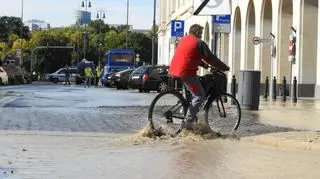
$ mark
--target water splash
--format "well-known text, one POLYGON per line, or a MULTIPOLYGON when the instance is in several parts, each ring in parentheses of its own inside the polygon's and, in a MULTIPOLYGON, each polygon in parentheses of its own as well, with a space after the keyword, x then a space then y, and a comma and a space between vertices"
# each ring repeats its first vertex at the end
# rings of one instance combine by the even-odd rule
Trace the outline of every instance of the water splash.
POLYGON ((230 138, 240 140, 238 139, 240 138, 233 134, 222 134, 211 129, 207 124, 201 123, 197 123, 195 127, 195 130, 189 130, 183 129, 178 135, 174 137, 170 134, 172 134, 171 130, 164 127, 161 127, 157 129, 153 129, 151 123, 149 123, 143 128, 137 132, 135 140, 140 142, 144 141, 145 142, 151 139, 152 141, 170 140, 174 138, 178 138, 178 140, 188 140, 197 141, 208 140, 212 140, 220 138, 225 139, 230 138))

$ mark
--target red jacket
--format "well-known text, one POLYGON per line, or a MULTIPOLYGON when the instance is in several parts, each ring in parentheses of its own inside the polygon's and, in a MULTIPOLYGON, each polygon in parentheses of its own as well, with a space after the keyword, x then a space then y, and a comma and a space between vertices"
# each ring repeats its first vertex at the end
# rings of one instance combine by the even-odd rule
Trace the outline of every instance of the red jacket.
POLYGON ((214 55, 212 53, 205 43, 201 40, 192 35, 187 35, 181 39, 177 47, 169 68, 169 74, 174 77, 191 77, 197 75, 198 66, 205 67, 207 63, 222 70, 228 70, 229 68, 221 61, 214 55))

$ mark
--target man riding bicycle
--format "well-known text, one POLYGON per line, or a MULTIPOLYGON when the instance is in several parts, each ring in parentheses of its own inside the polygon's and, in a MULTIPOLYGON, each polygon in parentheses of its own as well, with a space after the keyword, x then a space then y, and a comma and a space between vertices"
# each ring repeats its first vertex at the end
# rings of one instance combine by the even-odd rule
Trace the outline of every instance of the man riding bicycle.
POLYGON ((183 37, 180 41, 177 47, 169 68, 169 73, 172 77, 176 78, 180 78, 186 87, 191 93, 193 97, 185 118, 185 128, 190 130, 194 129, 194 123, 197 119, 197 113, 199 112, 201 104, 205 99, 206 93, 197 75, 198 65, 206 69, 210 66, 209 65, 220 70, 224 71, 228 71, 229 67, 215 56, 211 51, 205 42, 201 40, 203 32, 203 27, 198 24, 193 24, 189 30, 189 34, 183 37))

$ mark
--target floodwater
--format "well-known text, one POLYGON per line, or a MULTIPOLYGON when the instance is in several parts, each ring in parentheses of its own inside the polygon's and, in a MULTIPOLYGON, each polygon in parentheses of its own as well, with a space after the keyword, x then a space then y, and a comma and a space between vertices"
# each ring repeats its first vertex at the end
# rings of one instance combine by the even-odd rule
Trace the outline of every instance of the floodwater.
MULTIPOLYGON (((146 123, 147 107, 142 113, 139 108, 124 107, 128 105, 133 106, 149 105, 153 95, 117 92, 109 91, 105 93, 105 89, 78 89, 65 92, 64 87, 44 86, 38 92, 30 93, 39 88, 35 86, 30 89, 21 89, 22 97, 16 96, 12 93, 0 102, 0 113, 0 128, 8 131, 0 131, 0 179, 22 179, 27 178, 38 179, 55 179, 59 178, 74 179, 147 179, 151 178, 156 179, 243 179, 285 178, 292 179, 320 178, 320 152, 291 149, 285 149, 259 145, 239 140, 233 136, 218 137, 217 135, 200 136, 184 131, 180 136, 173 138, 167 136, 147 138, 142 135, 148 133, 149 127, 134 133, 132 132, 146 123), (119 107, 112 107, 119 96, 124 97, 116 103, 119 107), (30 94, 25 92, 29 90, 30 94)), ((245 116, 242 121, 239 130, 247 136, 257 133, 277 132, 285 130, 251 121, 257 121, 245 116)), ((304 114, 318 109, 319 105, 303 104, 307 110, 304 114)), ((262 105, 262 111, 257 118, 270 115, 270 110, 262 105)), ((284 122, 291 121, 294 113, 288 112, 283 119, 284 122)), ((285 112, 276 105, 271 108, 279 108, 279 116, 285 112)), ((291 106, 290 110, 295 111, 295 106, 291 106)))
POLYGON ((141 132, 135 135, 120 135, 89 133, 82 133, 58 134, 45 132, 35 135, 17 134, 0 137, 0 141, 2 145, 0 155, 0 168, 15 171, 8 178, 61 178, 72 178, 83 179, 87 178, 134 179, 152 178, 157 179, 199 179, 254 178, 320 178, 320 157, 319 153, 309 151, 268 147, 246 142, 232 138, 213 138, 209 140, 189 132, 184 132, 184 135, 174 138, 164 136, 156 138, 150 138, 142 137, 141 132))

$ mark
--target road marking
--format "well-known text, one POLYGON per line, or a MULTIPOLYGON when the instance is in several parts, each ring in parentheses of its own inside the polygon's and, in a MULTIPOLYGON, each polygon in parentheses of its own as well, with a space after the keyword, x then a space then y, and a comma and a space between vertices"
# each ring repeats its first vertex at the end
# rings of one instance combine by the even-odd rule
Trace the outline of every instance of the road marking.
POLYGON ((15 96, 7 96, 0 99, 0 107, 3 107, 7 104, 12 102, 16 100, 18 98, 15 96))

